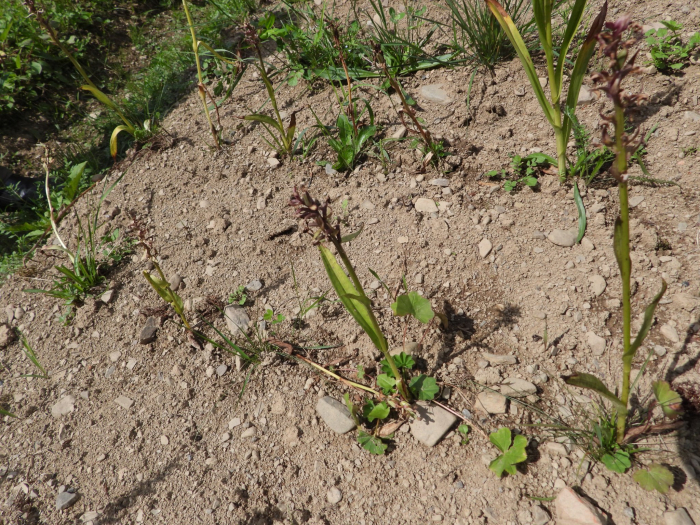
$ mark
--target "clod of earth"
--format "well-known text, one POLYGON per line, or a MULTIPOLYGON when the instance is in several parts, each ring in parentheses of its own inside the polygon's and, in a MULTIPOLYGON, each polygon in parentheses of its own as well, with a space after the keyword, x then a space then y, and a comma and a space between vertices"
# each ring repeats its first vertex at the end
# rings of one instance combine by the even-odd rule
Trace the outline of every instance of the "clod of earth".
POLYGON ((416 355, 420 353, 422 349, 422 345, 417 342, 406 342, 404 346, 398 346, 390 349, 390 353, 392 356, 396 356, 402 353, 402 352, 406 354, 411 356, 416 355))

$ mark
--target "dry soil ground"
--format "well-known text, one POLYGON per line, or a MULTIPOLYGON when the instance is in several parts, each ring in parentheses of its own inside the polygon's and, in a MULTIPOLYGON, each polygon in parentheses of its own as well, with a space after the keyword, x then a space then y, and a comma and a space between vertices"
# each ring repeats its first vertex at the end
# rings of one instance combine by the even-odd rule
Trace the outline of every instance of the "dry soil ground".
MULTIPOLYGON (((323 147, 305 161, 284 158, 276 169, 258 129, 235 118, 263 102, 267 94, 251 68, 221 115, 230 145, 214 152, 195 91, 163 122, 170 135, 159 149, 143 150, 109 175, 107 185, 126 172, 101 209, 108 228, 129 226, 133 214, 148 229, 167 275, 183 278, 179 292, 192 308, 213 296, 224 301, 237 287, 258 279, 263 287, 248 293, 247 313, 256 322, 269 307, 288 319, 276 328, 279 338, 335 348, 307 352, 318 363, 374 369, 377 357, 369 340, 336 301, 323 302, 297 329, 290 326, 301 298, 330 289, 317 251, 299 229, 287 204, 293 186, 307 185, 315 195, 334 199, 336 213, 347 198, 350 224, 365 223, 365 231, 348 248, 362 278, 376 297, 377 315, 393 346, 402 342, 403 324, 391 316, 390 299, 367 269, 372 268, 395 290, 402 275, 451 320, 448 329, 429 328, 418 363, 452 391, 445 403, 472 416, 471 442, 463 446, 454 429, 432 449, 417 442, 403 426, 387 456, 375 457, 358 447, 352 434, 335 435, 314 410, 319 396, 343 397, 344 389, 298 363, 269 354, 252 373, 242 396, 238 395, 251 369, 238 370, 232 356, 210 348, 193 349, 173 319, 166 319, 149 345, 138 344, 146 314, 163 305, 140 273, 149 266, 140 251, 109 274, 110 301, 88 300, 68 327, 61 324, 59 301, 21 290, 49 284, 56 252, 37 255, 33 274, 14 275, 0 290, 2 310, 26 336, 52 377, 47 380, 17 378, 33 369, 16 341, 0 351, 7 370, 0 393, 19 418, 4 418, 0 435, 1 523, 268 523, 353 524, 442 522, 460 524, 544 525, 554 513, 553 503, 527 498, 555 496, 563 486, 576 486, 616 524, 662 524, 664 513, 681 506, 700 524, 700 427, 691 401, 685 429, 651 442, 653 452, 641 458, 673 464, 676 482, 667 496, 643 491, 631 478, 583 461, 577 450, 555 445, 530 425, 542 417, 512 402, 505 414, 487 416, 474 407, 475 382, 496 388, 506 378, 523 378, 538 387, 530 403, 570 423, 591 400, 565 389, 558 377, 575 370, 596 373, 612 386, 620 380, 620 283, 612 246, 612 225, 618 205, 616 188, 602 179, 581 191, 589 217, 585 242, 569 248, 556 245, 545 237, 553 230, 577 228, 577 213, 570 185, 561 186, 556 176, 542 175, 539 191, 507 192, 481 174, 508 164, 510 153, 554 150, 554 139, 517 60, 475 77, 469 109, 465 103, 469 69, 422 72, 404 82, 434 134, 448 139, 455 168, 446 175, 432 169, 423 174, 407 142, 392 144, 389 171, 371 157, 352 173, 329 176, 315 161, 332 157, 323 147), (520 473, 498 480, 487 467, 496 452, 475 426, 488 432, 505 425, 531 437, 530 459, 520 473), (66 510, 55 510, 58 492, 74 488, 80 499, 66 510), (418 197, 438 201, 438 213, 419 213, 413 206, 418 197), (447 99, 437 102, 424 97, 424 86, 441 85, 447 99), (517 364, 489 364, 484 354, 514 355, 517 364), (541 337, 546 327, 551 345, 545 350, 541 337), (431 182, 446 177, 445 187, 431 182)), ((630 80, 628 88, 649 95, 638 117, 646 130, 658 125, 648 144, 647 165, 653 176, 679 185, 632 185, 634 315, 640 314, 665 279, 670 284, 644 348, 653 354, 637 391, 644 402, 652 380, 667 379, 698 407, 699 363, 699 157, 682 152, 700 138, 700 66, 692 65, 676 76, 645 73, 630 80)), ((309 91, 303 84, 279 89, 284 111, 297 110, 299 130, 315 124, 309 105, 329 120, 337 105, 331 90, 309 91)), ((680 1, 615 4, 613 12, 628 9, 645 24, 671 17, 697 30, 700 8, 680 1)), ((388 137, 401 125, 387 98, 366 90, 388 137)), ((577 110, 580 120, 596 135, 603 102, 594 96, 577 110)), ((100 196, 101 185, 75 207, 83 217, 100 196)), ((65 239, 75 234, 73 216, 60 226, 65 239)), ((420 340, 423 329, 410 324, 407 339, 420 340)), ((214 323, 226 331, 220 315, 214 323)))

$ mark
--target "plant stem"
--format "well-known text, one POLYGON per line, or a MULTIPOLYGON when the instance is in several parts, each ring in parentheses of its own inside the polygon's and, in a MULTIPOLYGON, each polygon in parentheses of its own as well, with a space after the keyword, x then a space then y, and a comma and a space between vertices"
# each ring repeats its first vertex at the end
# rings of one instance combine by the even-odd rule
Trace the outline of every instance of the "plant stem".
MULTIPOLYGON (((629 351, 631 344, 631 285, 629 272, 621 272, 622 288, 623 322, 623 383, 621 395, 621 401, 627 407, 630 389, 630 380, 633 356, 629 351)), ((624 109, 619 106, 615 107, 615 138, 617 153, 617 168, 623 177, 627 170, 627 150, 623 139, 625 118, 624 109)), ((619 217, 621 224, 620 232, 621 236, 620 242, 627 255, 629 254, 629 221, 628 182, 623 178, 619 184, 620 213, 619 217)), ((617 442, 622 442, 625 433, 627 416, 626 411, 623 415, 618 414, 617 425, 617 442)))
POLYGON ((560 182, 565 182, 566 178, 567 163, 566 150, 568 137, 564 135, 564 131, 563 127, 554 128, 556 140, 557 159, 560 182))
MULTIPOLYGON (((379 349, 387 361, 392 372, 397 381, 398 388, 401 395, 406 401, 410 401, 410 394, 391 354, 389 353, 388 344, 379 326, 373 311, 371 308, 367 308, 372 324, 377 327, 376 332, 381 335, 381 344, 379 349)), ((342 247, 341 242, 332 241, 357 291, 365 299, 369 300, 364 292, 363 288, 345 251, 342 247)))
POLYGON ((203 104, 205 112, 216 147, 219 150, 220 146, 216 131, 210 115, 206 99, 206 94, 203 82, 201 66, 198 51, 199 46, 191 16, 186 0, 183 0, 183 5, 191 34, 193 50, 197 69, 198 81, 198 92, 203 104))

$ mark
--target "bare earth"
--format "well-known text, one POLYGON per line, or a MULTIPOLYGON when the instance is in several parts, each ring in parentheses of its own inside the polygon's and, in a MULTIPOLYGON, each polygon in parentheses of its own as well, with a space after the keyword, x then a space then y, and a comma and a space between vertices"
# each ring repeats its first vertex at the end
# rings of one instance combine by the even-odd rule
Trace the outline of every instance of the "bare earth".
MULTIPOLYGON (((541 176, 539 192, 527 188, 509 194, 481 174, 508 165, 510 153, 554 152, 554 139, 517 60, 475 77, 469 109, 465 103, 470 69, 424 71, 405 81, 432 133, 448 139, 455 169, 446 175, 432 169, 423 174, 408 141, 389 145, 393 164, 387 171, 371 156, 353 173, 329 176, 315 161, 334 159, 324 146, 305 161, 284 158, 273 170, 260 130, 236 118, 263 104, 267 94, 251 68, 220 116, 230 144, 215 152, 195 90, 163 123, 172 138, 116 167, 105 183, 127 172, 102 208, 107 228, 128 227, 132 213, 147 227, 167 275, 185 279, 179 292, 193 309, 211 296, 223 301, 238 287, 259 279, 263 288, 249 293, 246 311, 257 322, 268 308, 288 319, 275 328, 277 337, 306 346, 333 346, 305 354, 324 366, 349 358, 340 367, 350 379, 358 363, 372 374, 379 354, 334 297, 312 312, 298 329, 291 326, 299 300, 331 289, 319 257, 286 205, 294 185, 307 185, 316 196, 333 198, 336 214, 346 198, 350 224, 366 228, 347 248, 363 281, 374 292, 377 315, 393 347, 402 344, 404 323, 391 315, 390 299, 367 268, 373 268, 395 291, 402 276, 451 319, 448 329, 429 328, 418 364, 452 390, 443 402, 472 416, 470 443, 462 445, 454 427, 433 449, 416 442, 404 424, 386 456, 374 457, 358 446, 352 433, 335 435, 316 414, 316 402, 326 394, 341 400, 345 389, 297 362, 267 353, 238 398, 251 369, 238 370, 232 356, 210 348, 194 349, 173 319, 165 319, 152 344, 138 344, 147 315, 163 304, 140 273, 149 266, 140 251, 108 275, 111 302, 89 299, 68 327, 60 323, 61 302, 21 290, 50 284, 57 252, 41 252, 31 264, 36 273, 12 276, 0 290, 0 307, 26 336, 52 377, 48 380, 18 378, 34 371, 17 341, 0 350, 6 370, 0 388, 1 401, 20 417, 4 419, 0 436, 0 523, 97 524, 293 523, 330 524, 426 523, 528 525, 556 519, 553 502, 530 499, 555 497, 564 486, 578 487, 616 524, 664 524, 663 513, 681 507, 700 525, 700 423, 692 408, 700 409, 699 291, 700 164, 696 154, 682 155, 683 148, 700 145, 700 66, 692 65, 677 76, 643 73, 630 81, 627 89, 649 95, 638 116, 646 130, 659 124, 648 144, 647 166, 653 177, 678 183, 672 186, 637 183, 631 186, 635 323, 664 280, 670 284, 635 368, 653 351, 637 392, 648 397, 652 380, 667 379, 689 399, 687 423, 682 431, 651 440, 642 460, 672 464, 676 483, 666 496, 643 491, 631 478, 583 461, 579 450, 553 445, 534 424, 543 417, 511 401, 506 415, 486 415, 474 407, 478 383, 497 388, 505 378, 525 378, 539 389, 527 402, 573 425, 580 410, 591 409, 590 399, 564 387, 559 376, 576 371, 593 372, 613 387, 621 376, 621 289, 612 244, 612 226, 618 207, 616 188, 602 179, 581 191, 590 219, 583 244, 559 247, 545 237, 550 231, 577 229, 577 213, 570 184, 561 186, 556 175, 541 176), (498 479, 487 467, 497 453, 483 434, 505 425, 530 437, 529 461, 519 474, 498 479), (66 510, 56 511, 58 488, 74 488, 80 499, 66 510), (444 105, 426 100, 421 87, 438 84, 451 99, 444 105), (484 353, 516 355, 516 365, 488 365, 484 353), (413 206, 418 197, 438 201, 438 213, 418 213, 413 206), (52 409, 61 399, 74 410, 52 416, 52 409), (483 257, 478 246, 486 238, 492 247, 483 257), (448 178, 446 188, 430 181, 448 178), (551 346, 542 345, 545 327, 551 346)), ((301 84, 278 91, 282 109, 297 113, 299 131, 316 123, 308 105, 328 124, 338 112, 333 90, 309 91, 301 84)), ((700 9, 687 3, 646 1, 614 6, 650 23, 670 17, 697 31, 700 9)), ((364 89, 388 137, 401 125, 386 96, 364 89)), ((595 138, 604 102, 594 95, 577 113, 595 138)), ((102 192, 100 184, 75 207, 83 217, 102 192)), ((75 238, 73 215, 60 226, 63 239, 75 238)), ((423 328, 410 323, 406 341, 421 340, 423 328)), ((228 333, 221 314, 214 315, 216 326, 228 333)))

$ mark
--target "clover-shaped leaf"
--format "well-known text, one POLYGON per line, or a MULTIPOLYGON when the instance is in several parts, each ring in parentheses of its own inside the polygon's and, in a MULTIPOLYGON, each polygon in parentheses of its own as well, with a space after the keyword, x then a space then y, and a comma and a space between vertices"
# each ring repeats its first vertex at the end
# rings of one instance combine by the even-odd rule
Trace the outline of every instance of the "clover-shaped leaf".
POLYGON ((677 418, 682 412, 681 403, 682 403, 682 399, 678 393, 672 390, 670 384, 665 381, 657 381, 653 383, 653 388, 654 394, 665 415, 671 419, 677 418))
POLYGON ((506 472, 511 475, 516 475, 516 464, 523 462, 528 458, 525 449, 528 443, 528 439, 521 435, 516 435, 511 444, 511 433, 510 429, 504 427, 489 435, 490 440, 503 454, 499 456, 490 463, 489 468, 500 477, 506 472))
POLYGON ((651 491, 655 490, 665 495, 674 481, 674 477, 671 471, 662 465, 656 464, 651 464, 648 469, 638 470, 633 476, 633 478, 644 490, 651 491))
POLYGON ((397 297, 396 302, 391 304, 391 308, 397 316, 411 315, 423 324, 429 323, 435 315, 431 307, 429 300, 424 298, 415 291, 397 297))

